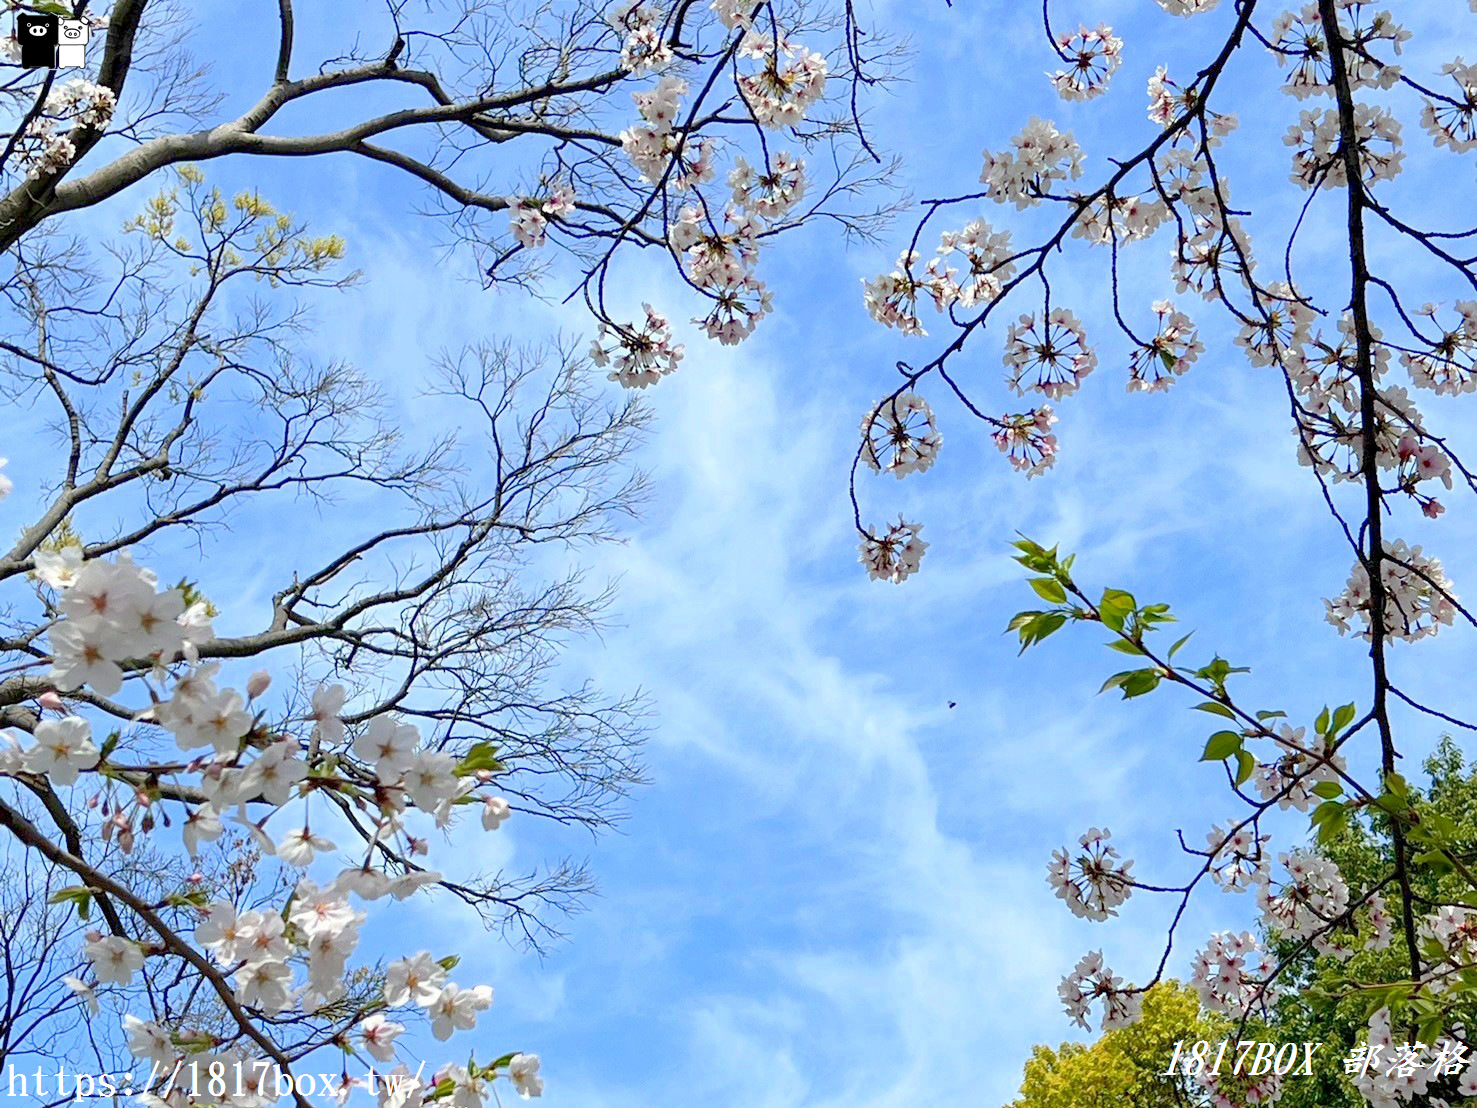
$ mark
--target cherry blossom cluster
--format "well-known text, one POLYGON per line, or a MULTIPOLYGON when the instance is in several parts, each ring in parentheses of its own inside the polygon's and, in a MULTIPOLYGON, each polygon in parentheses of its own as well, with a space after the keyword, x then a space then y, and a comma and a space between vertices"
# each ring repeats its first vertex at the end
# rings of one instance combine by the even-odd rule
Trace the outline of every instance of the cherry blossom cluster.
MULTIPOLYGON (((1345 187, 1347 178, 1339 114, 1335 109, 1301 111, 1298 122, 1290 126, 1283 142, 1294 150, 1291 181, 1311 190, 1325 184, 1335 187, 1345 187)), ((1354 109, 1356 143, 1365 185, 1398 177, 1404 157, 1400 123, 1390 111, 1360 103, 1354 109)))
POLYGON ((880 275, 870 281, 863 279, 865 305, 871 317, 889 328, 895 328, 905 335, 922 336, 927 334, 918 315, 917 304, 919 292, 927 292, 934 296, 936 306, 941 310, 945 301, 944 284, 933 271, 932 265, 923 279, 914 274, 914 267, 919 259, 917 251, 904 251, 899 257, 896 268, 890 273, 880 275))
POLYGON ((61 691, 75 690, 85 684, 101 695, 112 696, 121 688, 123 672, 119 663, 125 659, 153 659, 157 669, 181 656, 192 657, 195 645, 214 636, 207 605, 200 600, 186 608, 185 594, 178 588, 160 590, 154 572, 134 564, 126 552, 111 563, 97 558, 82 564, 80 548, 69 546, 58 552, 47 552, 37 559, 37 576, 62 592, 58 608, 62 618, 49 632, 54 664, 49 677, 61 691))
MULTIPOLYGON (((48 636, 54 657, 51 679, 64 692, 87 686, 92 694, 112 696, 121 688, 123 663, 150 662, 137 676, 152 700, 134 722, 166 730, 190 759, 173 773, 190 774, 200 799, 173 797, 127 783, 126 775, 107 765, 110 747, 95 744, 87 718, 71 714, 61 694, 45 692, 28 748, 6 735, 0 747, 0 774, 36 773, 58 788, 78 786, 84 774, 95 775, 100 787, 88 805, 103 817, 97 835, 130 853, 138 835, 156 831, 160 805, 181 806, 180 836, 190 856, 224 833, 222 814, 228 810, 261 855, 298 871, 339 848, 310 822, 317 790, 327 788, 360 811, 373 831, 364 860, 347 866, 326 886, 300 875, 285 904, 244 906, 231 899, 188 901, 197 913, 189 941, 211 957, 245 1019, 275 1019, 288 1010, 312 1015, 342 1000, 357 971, 349 966, 368 912, 354 905, 408 898, 442 881, 440 873, 409 863, 430 848, 407 827, 411 806, 445 829, 495 776, 447 752, 421 746, 419 730, 389 715, 374 716, 351 739, 342 715, 347 693, 341 685, 320 686, 302 723, 311 724, 314 749, 337 752, 310 769, 297 738, 270 728, 253 704, 271 684, 265 671, 251 675, 244 695, 216 684, 220 663, 199 661, 199 644, 212 637, 207 603, 188 598, 188 585, 160 591, 156 575, 128 557, 84 560, 79 547, 67 545, 37 553, 35 577, 56 595, 48 636), (266 825, 291 809, 296 824, 276 839, 266 825)), ((391 1062, 402 1026, 386 1013, 411 1004, 423 1010, 438 1041, 472 1028, 494 998, 488 985, 464 987, 447 979, 452 960, 437 961, 424 951, 387 967, 381 1000, 360 1015, 356 1033, 374 1058, 391 1062)), ((82 948, 93 982, 69 977, 67 984, 95 1014, 99 987, 128 987, 152 957, 179 954, 184 939, 161 931, 162 943, 90 930, 82 948)), ((450 1076, 454 1105, 479 1108, 494 1081, 505 1076, 522 1096, 538 1096, 543 1089, 539 1058, 532 1054, 506 1056, 493 1066, 442 1069, 429 1084, 408 1076, 389 1108, 406 1108, 450 1076)), ((202 1028, 169 1028, 129 1015, 123 1020, 131 1052, 168 1070, 181 1057, 242 1063, 242 1073, 255 1072, 259 1063, 202 1028)), ((505 798, 481 794, 482 827, 493 831, 511 815, 505 798)), ((264 1108, 276 1098, 255 1085, 230 1101, 232 1108, 264 1108)), ((194 1097, 179 1089, 166 1108, 190 1108, 194 1097)), ((190 879, 203 893, 207 880, 198 873, 190 879)))
POLYGON ((1349 903, 1349 890, 1336 864, 1330 860, 1306 850, 1299 849, 1279 854, 1279 861, 1287 875, 1282 881, 1266 880, 1259 887, 1258 900, 1269 933, 1290 937, 1311 939, 1315 949, 1328 954, 1332 949, 1326 934, 1345 912, 1349 903))
MULTIPOLYGON (((1384 556, 1380 563, 1382 581, 1387 599, 1385 632, 1387 640, 1415 641, 1438 633, 1441 627, 1452 625, 1456 612, 1451 586, 1438 559, 1424 555, 1420 546, 1409 547, 1403 540, 1385 543, 1384 556)), ((1371 586, 1367 568, 1360 562, 1352 568, 1343 593, 1334 600, 1325 600, 1326 618, 1341 634, 1350 633, 1356 623, 1362 626, 1360 638, 1371 638, 1371 586)))
POLYGON ((1128 391, 1165 392, 1177 377, 1186 373, 1205 349, 1189 316, 1176 308, 1168 300, 1159 300, 1152 305, 1158 322, 1155 337, 1136 349, 1130 361, 1130 377, 1127 385, 1128 391))
POLYGON ((1240 1073, 1228 1072, 1217 1074, 1209 1067, 1202 1066, 1194 1077, 1204 1089, 1209 1099, 1210 1108, 1245 1108, 1249 1106, 1269 1108, 1280 1100, 1286 1090, 1283 1078, 1274 1072, 1250 1075, 1244 1071, 1240 1073))
POLYGON ((1420 939, 1435 941, 1440 947, 1446 963, 1432 966, 1427 986, 1435 993, 1443 992, 1456 983, 1462 969, 1477 961, 1477 911, 1465 907, 1443 906, 1421 921, 1418 931, 1420 939))
POLYGON ((711 7, 723 25, 731 30, 751 27, 753 22, 753 13, 756 6, 755 0, 712 0, 711 7))
MULTIPOLYGON (((1378 55, 1385 47, 1396 56, 1411 33, 1391 19, 1388 11, 1372 11, 1365 0, 1338 0, 1341 36, 1348 45, 1343 56, 1351 89, 1390 89, 1400 77, 1400 67, 1381 60, 1378 55)), ((1285 11, 1272 24, 1269 36, 1270 45, 1279 66, 1292 65, 1284 85, 1284 91, 1300 99, 1316 95, 1333 95, 1332 72, 1325 32, 1316 0, 1312 0, 1297 11, 1285 11)))
POLYGON ((117 101, 112 89, 83 78, 73 78, 54 88, 48 95, 43 106, 43 111, 49 115, 65 119, 71 119, 75 124, 93 129, 101 129, 110 122, 116 109, 117 101))
POLYGON ((1427 318, 1436 329, 1434 337, 1429 338, 1424 349, 1401 352, 1400 361, 1417 387, 1428 389, 1440 395, 1460 395, 1477 391, 1477 301, 1460 301, 1455 306, 1459 319, 1450 326, 1436 322, 1440 309, 1434 304, 1424 304, 1418 314, 1427 318))
POLYGON ((573 189, 567 186, 555 186, 543 197, 527 197, 509 196, 507 200, 510 216, 510 229, 516 240, 526 248, 537 248, 545 245, 547 227, 551 221, 565 215, 574 210, 575 196, 573 189))
POLYGON ((709 336, 725 345, 734 345, 746 338, 772 309, 772 297, 766 286, 752 273, 758 257, 758 238, 763 228, 756 216, 731 205, 725 212, 724 230, 718 231, 698 207, 687 208, 669 230, 669 238, 674 250, 686 252, 685 266, 688 277, 714 304, 707 317, 697 319, 709 336))
POLYGON ((1071 132, 1061 133, 1052 122, 1033 116, 1023 131, 1012 140, 1014 150, 1001 153, 986 151, 980 181, 986 185, 986 196, 1001 203, 1009 202, 1021 210, 1039 204, 1053 183, 1079 178, 1083 172, 1084 155, 1071 132))
POLYGON ((610 378, 626 387, 645 387, 674 372, 684 353, 684 346, 673 342, 673 333, 669 322, 649 304, 642 304, 646 320, 618 328, 610 324, 602 324, 597 338, 591 343, 590 358, 599 367, 611 366, 610 378))
POLYGON ((1055 42, 1058 53, 1069 67, 1050 75, 1051 80, 1063 100, 1080 101, 1095 98, 1106 91, 1111 77, 1121 64, 1123 43, 1106 24, 1100 24, 1095 30, 1082 26, 1075 32, 1061 32, 1055 42))
POLYGON ((15 145, 18 163, 27 168, 28 176, 32 179, 59 172, 69 166, 76 157, 76 147, 69 133, 76 126, 97 130, 106 127, 116 108, 116 97, 111 89, 83 78, 74 78, 53 89, 46 98, 39 113, 27 123, 15 145))
POLYGON ((992 436, 998 450, 1007 455, 1013 468, 1024 473, 1028 479, 1040 475, 1053 466, 1057 455, 1057 438, 1050 429, 1058 420, 1050 405, 1043 405, 1031 411, 1000 417, 997 428, 992 436))
POLYGON ((1262 799, 1276 802, 1281 810, 1294 809, 1303 813, 1318 800, 1313 790, 1319 782, 1335 782, 1346 767, 1343 755, 1332 749, 1327 740, 1320 737, 1316 748, 1309 748, 1305 738, 1305 728, 1292 729, 1288 724, 1281 724, 1274 741, 1283 752, 1271 761, 1258 764, 1252 779, 1262 799))
POLYGON ((910 391, 884 401, 862 420, 862 429, 864 441, 863 459, 874 472, 888 471, 899 479, 911 473, 926 471, 934 462, 942 442, 931 407, 920 395, 910 391))
POLYGON ((896 523, 888 525, 884 533, 879 535, 871 531, 865 531, 860 546, 860 559, 867 569, 870 580, 887 580, 895 584, 900 583, 917 571, 928 544, 920 538, 922 524, 906 521, 900 516, 896 523))
POLYGON ((1205 13, 1215 8, 1220 0, 1158 0, 1159 6, 1171 15, 1185 17, 1205 13))
POLYGON ((1249 363, 1253 366, 1280 366, 1291 352, 1306 342, 1311 334, 1311 326, 1316 317, 1314 311, 1298 293, 1283 281, 1268 286, 1264 314, 1245 320, 1235 340, 1246 352, 1249 363))
POLYGON ((1224 889, 1239 892, 1261 885, 1267 878, 1269 871, 1269 857, 1266 846, 1272 836, 1259 834, 1251 825, 1238 825, 1229 820, 1227 829, 1223 830, 1219 824, 1214 825, 1206 837, 1210 859, 1209 871, 1213 881, 1224 889))
POLYGON ((1237 1017, 1257 1009, 1265 1008, 1273 1000, 1271 976, 1275 969, 1275 960, 1249 932, 1233 933, 1228 931, 1213 934, 1194 960, 1191 982, 1205 1008, 1237 1017))
POLYGON ((1100 197, 1085 208, 1073 229, 1073 237, 1084 239, 1094 245, 1128 242, 1147 238, 1172 217, 1169 206, 1156 196, 1143 195, 1121 196, 1110 193, 1100 197))
POLYGON ((1449 148, 1453 153, 1465 153, 1477 148, 1477 65, 1468 65, 1460 57, 1442 67, 1443 74, 1450 77, 1456 86, 1455 94, 1439 102, 1427 99, 1422 110, 1421 121, 1423 128, 1431 135, 1436 146, 1449 148))
MULTIPOLYGON (((1181 86, 1170 77, 1167 66, 1161 65, 1148 80, 1147 93, 1149 101, 1148 119, 1163 128, 1167 128, 1183 115, 1201 110, 1201 104, 1195 89, 1181 86)), ((1235 115, 1204 108, 1207 125, 1206 143, 1212 148, 1219 145, 1222 138, 1238 126, 1235 115)), ((1172 163, 1178 161, 1184 166, 1196 162, 1194 145, 1198 140, 1191 138, 1189 132, 1183 131, 1173 137, 1169 154, 1161 168, 1161 176, 1170 176, 1163 171, 1172 163)))
POLYGON ((1008 230, 996 230, 984 220, 976 218, 959 231, 941 232, 937 257, 929 264, 930 290, 940 311, 955 303, 965 307, 974 307, 991 301, 1002 292, 1003 285, 1016 272, 1011 247, 1011 236, 1008 230), (948 263, 957 259, 964 265, 963 276, 948 263))
POLYGON ((1353 1084, 1372 1108, 1403 1108, 1416 1097, 1426 1093, 1432 1077, 1432 1070, 1421 1064, 1407 1066, 1396 1064, 1396 1060, 1404 1054, 1398 1047, 1412 1044, 1397 1044, 1393 1036, 1389 1008, 1380 1008, 1369 1020, 1365 1042, 1369 1057, 1378 1059, 1383 1055, 1383 1062, 1369 1066, 1352 1078, 1353 1084))
POLYGON ((1072 312, 1063 308, 1052 308, 1041 321, 1034 313, 1023 314, 1008 328, 1003 359, 1008 370, 1007 384, 1018 396, 1030 391, 1038 392, 1055 401, 1076 392, 1081 382, 1097 366, 1097 355, 1088 344, 1085 330, 1072 312))
POLYGON ((774 220, 786 214, 804 196, 806 187, 805 162, 785 152, 775 154, 764 170, 756 170, 742 157, 738 157, 726 180, 732 191, 732 202, 742 210, 768 220, 774 220))
POLYGON ((663 36, 663 17, 656 5, 645 0, 633 0, 616 8, 610 17, 611 26, 624 37, 619 61, 621 67, 635 75, 664 67, 673 60, 672 47, 663 36))
POLYGON ((808 108, 820 99, 825 90, 828 67, 825 57, 781 35, 752 30, 745 35, 737 51, 739 57, 757 62, 757 70, 739 75, 737 86, 755 120, 762 126, 770 128, 791 127, 803 121, 808 108))
POLYGON ((1117 915, 1116 908, 1131 897, 1133 886, 1131 875, 1132 860, 1120 860, 1119 852, 1110 842, 1110 832, 1106 829, 1092 828, 1079 839, 1080 850, 1073 855, 1064 848, 1054 851, 1048 870, 1048 881, 1059 899, 1064 900, 1074 916, 1100 922, 1117 915))
POLYGON ((1142 1008, 1142 994, 1106 967, 1101 952, 1090 952, 1081 959, 1071 974, 1064 978, 1057 989, 1067 1013, 1074 1023, 1085 1029, 1089 1028, 1087 1016, 1094 1002, 1102 1002, 1101 1029, 1105 1031, 1130 1025, 1139 1018, 1142 1008))

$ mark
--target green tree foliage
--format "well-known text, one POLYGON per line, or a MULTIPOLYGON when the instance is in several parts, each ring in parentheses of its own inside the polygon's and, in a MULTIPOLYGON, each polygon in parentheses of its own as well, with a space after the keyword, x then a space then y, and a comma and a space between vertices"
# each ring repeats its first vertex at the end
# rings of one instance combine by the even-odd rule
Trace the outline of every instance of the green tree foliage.
MULTIPOLYGON (((1020 1097, 1008 1108, 1195 1107, 1208 1103, 1198 1083, 1179 1076, 1163 1076, 1177 1040, 1218 1042, 1237 1033, 1223 1017, 1203 1012, 1192 989, 1166 981, 1146 992, 1142 1019, 1130 1027, 1106 1033, 1094 1043, 1035 1047, 1025 1068, 1020 1097)), ((1248 1026, 1242 1035, 1282 1043, 1321 1042, 1313 1056, 1312 1075, 1286 1078, 1277 1108, 1365 1108, 1344 1071, 1344 1060, 1364 1038, 1370 1012, 1385 1002, 1386 991, 1409 978, 1408 947, 1398 926, 1385 949, 1367 949, 1367 934, 1353 938, 1353 956, 1297 954, 1293 942, 1272 943, 1275 955, 1290 958, 1282 979, 1286 989, 1269 1026, 1248 1026)), ((1445 737, 1423 765, 1430 784, 1410 789, 1411 802, 1420 822, 1450 823, 1456 865, 1465 865, 1477 856, 1477 767, 1468 765, 1454 741, 1445 737)), ((1394 861, 1388 815, 1370 806, 1358 812, 1319 846, 1355 888, 1385 881, 1394 861)), ((1413 868, 1412 887, 1417 917, 1442 905, 1470 902, 1470 882, 1453 868, 1429 863, 1413 868)), ((1424 1027, 1420 1035, 1428 1044, 1458 1024, 1477 1027, 1477 1003, 1465 1002, 1436 1034, 1424 1027)), ((1472 1103, 1456 1094, 1455 1077, 1432 1090, 1453 1105, 1472 1103)))
POLYGON ((1025 1067, 1020 1096, 1008 1108, 1179 1108, 1196 1103, 1197 1083, 1181 1075, 1164 1075, 1177 1041, 1218 1040, 1224 1036, 1223 1020, 1203 1013, 1193 990, 1175 981, 1164 981, 1146 991, 1141 1019, 1128 1027, 1108 1032, 1092 1044, 1064 1043, 1057 1048, 1036 1045, 1025 1067))

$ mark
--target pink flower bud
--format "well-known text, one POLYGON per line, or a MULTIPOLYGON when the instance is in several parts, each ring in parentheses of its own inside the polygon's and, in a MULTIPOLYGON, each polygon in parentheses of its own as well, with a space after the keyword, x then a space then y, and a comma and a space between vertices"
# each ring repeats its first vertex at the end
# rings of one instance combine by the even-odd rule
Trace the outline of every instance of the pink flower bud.
POLYGON ((262 695, 271 684, 271 675, 264 670, 253 673, 247 681, 246 688, 249 699, 254 699, 262 695))
POLYGON ((49 690, 38 696, 38 703, 43 710, 47 710, 59 712, 65 711, 64 705, 59 695, 55 691, 49 690))

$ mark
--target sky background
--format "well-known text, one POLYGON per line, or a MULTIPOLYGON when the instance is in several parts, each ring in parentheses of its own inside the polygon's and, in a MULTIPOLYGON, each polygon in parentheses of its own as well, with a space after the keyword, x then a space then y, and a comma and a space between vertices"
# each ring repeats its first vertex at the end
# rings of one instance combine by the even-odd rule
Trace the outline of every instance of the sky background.
MULTIPOLYGON (((1308 470, 1297 467, 1280 380, 1246 366, 1210 308, 1184 299, 1209 349, 1168 395, 1126 394, 1126 353, 1109 339, 1081 393, 1060 405, 1061 462, 1045 478, 1024 482, 959 406, 926 385, 945 439, 939 464, 924 476, 862 481, 864 519, 919 518, 930 546, 919 575, 901 586, 868 581, 858 562, 845 486, 859 418, 892 385, 894 361, 927 357, 939 339, 905 339, 869 322, 859 282, 890 266, 907 235, 902 225, 881 246, 841 250, 822 226, 782 242, 761 263, 777 308, 743 347, 723 350, 690 332, 683 368, 648 392, 659 422, 639 461, 652 474, 653 501, 624 544, 579 554, 596 580, 619 580, 619 596, 603 640, 575 645, 563 664, 615 693, 644 688, 654 705, 648 776, 618 836, 555 839, 517 819, 477 844, 517 869, 562 850, 591 857, 602 891, 543 960, 469 931, 468 920, 433 899, 400 916, 407 935, 377 934, 387 952, 462 950, 461 978, 495 983, 498 999, 471 1041, 543 1055, 550 1108, 704 1104, 719 1108, 1004 1104, 1015 1091, 1032 1044, 1074 1037, 1054 990, 1084 951, 1102 948, 1115 971, 1138 982, 1158 963, 1170 903, 1140 895, 1108 926, 1074 920, 1044 880, 1051 850, 1105 824, 1142 878, 1175 884, 1194 870, 1175 848, 1175 828, 1193 842, 1230 813, 1219 767, 1195 762, 1212 724, 1170 690, 1127 703, 1095 693, 1124 662, 1091 633, 1066 631, 1021 659, 1003 627, 1034 599, 1008 554, 1016 530, 1077 554, 1080 580, 1172 603, 1200 661, 1214 651, 1252 669, 1241 696, 1307 724, 1324 703, 1366 702, 1361 647, 1326 626, 1320 597, 1338 594, 1351 562, 1308 470)), ((1200 68, 1232 12, 1176 22, 1150 2, 1083 2, 1057 18, 1111 21, 1128 44, 1113 96, 1084 105, 1062 105, 1043 76, 1050 63, 1027 4, 877 4, 875 19, 914 38, 913 79, 875 104, 873 134, 907 158, 905 185, 919 197, 972 189, 984 147, 998 148, 1035 113, 1074 129, 1089 155, 1089 177, 1151 136, 1143 85, 1172 48, 1181 80, 1200 68)), ((481 290, 434 248, 412 185, 383 168, 342 159, 210 166, 213 181, 256 184, 277 204, 346 239, 364 285, 318 304, 317 352, 350 359, 387 385, 411 434, 436 416, 416 399, 428 352, 470 340, 588 334, 580 313, 481 290)), ((1271 61, 1251 51, 1226 86, 1244 129, 1227 144, 1236 201, 1261 213, 1252 237, 1269 240, 1294 212, 1281 133, 1300 105, 1276 92, 1271 61)), ((212 557, 207 591, 249 626, 286 550, 258 548, 288 514, 273 507, 237 533, 259 534, 212 557)), ((1469 696, 1469 642, 1459 630, 1394 654, 1398 680, 1460 712, 1469 696)), ((245 64, 275 35, 224 4, 208 16, 197 47, 225 89, 255 89, 263 76, 245 64)), ((1402 513, 1393 531, 1441 556, 1460 594, 1477 569, 1471 514, 1455 509, 1435 526, 1402 513)), ((1058 296, 1102 338, 1104 255, 1073 250, 1054 262, 1058 296)), ((1425 5, 1407 63, 1431 74, 1477 26, 1464 4, 1425 5)), ((1169 968, 1180 975, 1208 930, 1247 925, 1251 903, 1210 889, 1192 906, 1169 968)), ((989 411, 1018 407, 1000 383, 999 334, 985 334, 956 366, 989 411)), ((1125 260, 1139 318, 1172 289, 1162 235, 1125 260)), ((1472 162, 1446 158, 1414 173, 1391 194, 1438 218, 1437 181, 1471 182, 1472 162)), ((1314 212, 1302 265, 1342 288, 1335 203, 1314 212)), ((631 308, 649 299, 683 319, 691 305, 670 275, 639 263, 625 270, 631 308)), ((1027 241, 1034 217, 984 203, 940 224, 957 228, 978 214, 1027 241)), ((1438 728, 1401 717, 1409 764, 1436 740, 1438 728)), ((298 17, 310 42, 348 33, 307 4, 298 17)), ((22 485, 30 424, 21 422, 9 474, 22 485)), ((87 218, 118 220, 138 194, 87 218)), ((1273 846, 1288 849, 1300 832, 1278 825, 1273 846)))

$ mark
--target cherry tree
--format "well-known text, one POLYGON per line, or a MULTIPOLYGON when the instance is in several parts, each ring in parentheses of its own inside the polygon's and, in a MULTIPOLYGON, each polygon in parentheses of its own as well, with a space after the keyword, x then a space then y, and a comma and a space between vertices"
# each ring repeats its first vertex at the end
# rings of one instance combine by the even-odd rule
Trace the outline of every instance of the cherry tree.
POLYGON ((644 703, 569 680, 558 665, 563 647, 598 628, 607 596, 550 554, 613 538, 644 492, 629 452, 648 422, 636 392, 677 369, 684 353, 670 320, 680 311, 717 344, 742 342, 772 310, 759 261, 785 231, 822 221, 850 236, 874 236, 896 203, 887 162, 861 129, 866 89, 892 77, 895 47, 860 27, 850 5, 707 0, 380 6, 336 43, 302 41, 292 0, 241 34, 245 54, 261 38, 261 87, 235 116, 186 49, 200 13, 157 0, 75 1, 64 10, 93 27, 84 71, 23 70, 16 41, 6 37, 0 184, 0 375, 7 403, 47 421, 51 449, 14 448, 0 484, 14 544, 0 555, 0 812, 8 897, 0 916, 13 988, 0 1015, 0 1063, 70 1053, 74 1071, 135 1074, 132 1091, 150 1105, 309 1103, 313 1090, 281 1083, 333 1067, 341 1100, 360 1084, 390 1108, 444 1101, 471 1108, 508 1090, 532 1098, 545 1088, 535 1044, 499 1042, 483 1021, 494 990, 457 967, 465 950, 423 950, 406 922, 426 898, 541 947, 592 884, 583 863, 557 859, 528 873, 472 872, 456 844, 514 821, 598 832, 612 825, 640 774, 644 703), (352 245, 275 207, 270 188, 227 193, 211 180, 215 162, 350 156, 421 185, 430 224, 457 244, 457 262, 489 288, 582 302, 594 342, 475 342, 433 355, 417 372, 458 433, 405 435, 376 370, 313 357, 311 301, 350 290, 352 245), (641 306, 613 293, 626 256, 664 256, 686 289, 683 302, 641 306), (258 597, 232 597, 212 553, 259 553, 270 580, 258 597), (438 1042, 475 1032, 475 1044, 419 1065, 401 1037, 413 1023, 438 1042), (360 936, 399 921, 394 957, 376 959, 360 936))
MULTIPOLYGON (((1048 0, 1040 6, 1049 80, 1064 101, 1142 96, 1149 125, 1143 141, 1091 152, 1049 118, 1025 120, 1007 147, 984 152, 977 188, 925 203, 894 269, 864 283, 871 316, 929 352, 897 364, 900 377, 864 420, 850 487, 863 564, 871 577, 898 583, 919 572, 926 548, 917 519, 874 525, 861 515, 864 469, 904 476, 928 469, 941 449, 942 403, 981 424, 1013 468, 1031 479, 1051 469, 1061 444, 1055 429, 1089 376, 1110 371, 1148 403, 1174 403, 1174 385, 1206 352, 1195 313, 1220 313, 1250 369, 1280 375, 1287 397, 1289 448, 1319 487, 1351 566, 1346 581, 1331 582, 1324 606, 1330 629, 1355 641, 1368 663, 1367 699, 1299 721, 1236 694, 1238 667, 1219 657, 1186 663, 1188 636, 1160 646, 1172 608, 1090 582, 1069 556, 1025 538, 1015 548, 1044 607, 1022 612, 1010 623, 1025 650, 1070 624, 1102 626, 1137 667, 1110 676, 1104 687, 1130 698, 1173 687, 1218 721, 1202 759, 1224 764, 1230 816, 1178 841, 1188 861, 1185 875, 1152 881, 1134 870, 1106 829, 1092 828, 1050 859, 1048 882, 1075 916, 1105 922, 1135 893, 1171 897, 1174 923, 1147 980, 1127 982, 1098 950, 1085 954, 1060 985, 1066 1013, 1085 1028, 1094 1013, 1105 1030, 1135 1021, 1145 989, 1186 964, 1205 1007, 1247 1024, 1274 1003, 1297 956, 1399 946, 1401 971, 1376 981, 1347 976, 1333 992, 1366 1000, 1368 1068, 1354 1082, 1371 1105, 1432 1104, 1477 1093, 1477 1062, 1450 1063, 1474 1046, 1462 1014, 1477 982, 1471 937, 1477 916, 1477 873, 1449 818, 1423 812, 1398 769, 1397 707, 1467 733, 1477 727, 1452 709, 1422 702, 1401 687, 1401 659, 1423 640, 1475 623, 1434 552, 1401 537, 1413 518, 1437 521, 1477 479, 1456 452, 1444 398, 1477 391, 1477 260, 1461 202, 1427 205, 1392 187, 1408 161, 1438 166, 1456 196, 1465 195, 1477 139, 1477 71, 1457 53, 1435 73, 1402 65, 1412 20, 1442 6, 1442 18, 1461 21, 1467 5, 1374 4, 1361 0, 1159 0, 1161 33, 1130 45, 1163 61, 1144 89, 1114 83, 1126 46, 1110 26, 1079 26, 1074 6, 1048 0), (1236 145, 1237 103, 1266 89, 1269 54, 1286 97, 1285 192, 1275 205, 1297 214, 1286 237, 1253 241, 1262 219, 1232 197, 1238 177, 1270 155, 1264 144, 1236 145), (1281 957, 1247 931, 1227 930, 1202 939, 1191 960, 1178 927, 1193 896, 1215 885, 1250 895, 1281 957), (1375 878, 1353 886, 1317 845, 1369 813, 1391 841, 1390 862, 1375 878), (1101 274, 1109 306, 1098 319, 1064 301, 1053 279, 1065 265, 1101 274), (1338 220, 1347 265, 1300 264, 1310 212, 1338 220), (1166 294, 1152 300, 1119 278, 1125 256, 1146 251, 1164 259, 1166 294), (1276 851, 1267 845, 1274 813, 1307 812, 1311 843, 1276 851), (1412 875, 1431 868, 1467 879, 1462 896, 1436 902, 1415 892, 1412 875), (1215 44, 1203 57, 1188 57, 1175 33, 1183 18, 1212 22, 1215 44), (1389 1067, 1418 1043, 1428 1056, 1445 1047, 1447 1069, 1389 1067), (1015 407, 992 397, 986 365, 999 357, 1015 407), (1027 209, 1047 232, 1025 235, 1011 225, 1027 209)), ((1250 1087, 1206 1089, 1214 1104, 1270 1103, 1280 1093, 1271 1077, 1250 1087)))

